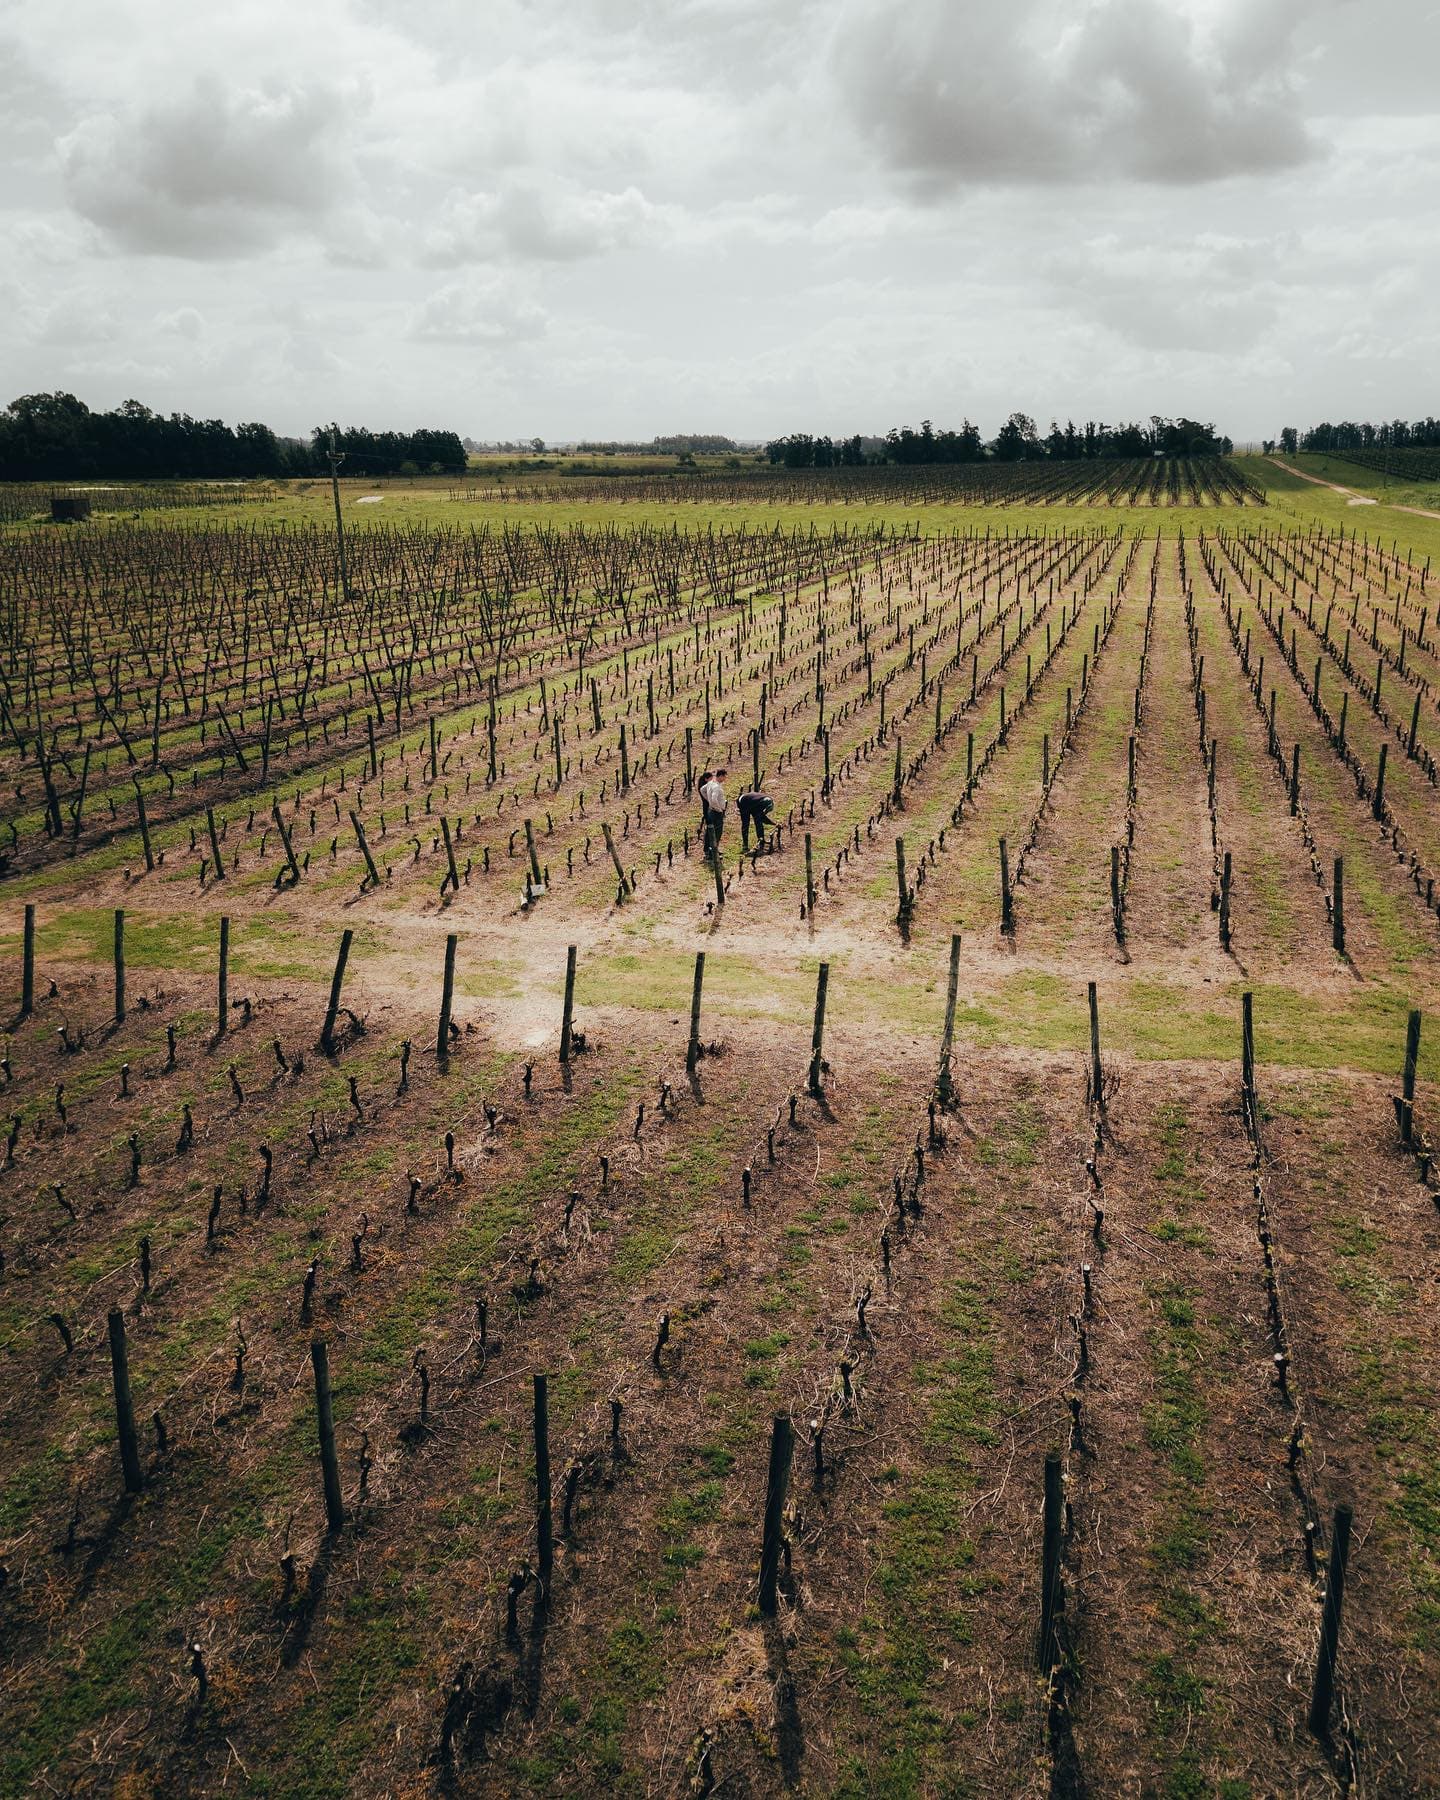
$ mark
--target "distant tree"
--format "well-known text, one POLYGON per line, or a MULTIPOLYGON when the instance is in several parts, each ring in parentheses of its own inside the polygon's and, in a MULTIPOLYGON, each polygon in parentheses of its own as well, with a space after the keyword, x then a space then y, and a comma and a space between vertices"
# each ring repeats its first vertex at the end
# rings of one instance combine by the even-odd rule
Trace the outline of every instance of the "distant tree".
POLYGON ((1034 421, 1024 413, 1014 412, 1000 429, 992 445, 992 453, 997 461, 1010 462, 1030 459, 1042 453, 1034 421))
POLYGON ((1280 435, 1280 447, 1283 453, 1290 455, 1295 454, 1298 448, 1298 433, 1295 427, 1284 427, 1280 435))

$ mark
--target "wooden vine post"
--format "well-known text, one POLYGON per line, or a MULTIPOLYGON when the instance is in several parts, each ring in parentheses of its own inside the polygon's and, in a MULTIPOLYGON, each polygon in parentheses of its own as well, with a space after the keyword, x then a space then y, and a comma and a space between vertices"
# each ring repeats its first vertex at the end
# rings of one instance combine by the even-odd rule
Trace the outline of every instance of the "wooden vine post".
POLYGON ((1253 1020, 1253 994, 1247 991, 1242 994, 1242 1100, 1245 1110, 1247 1125, 1253 1137, 1258 1129, 1255 1082, 1253 1020))
POLYGON ((143 790, 141 789, 138 776, 133 776, 132 780, 134 784, 136 793, 138 818, 143 852, 147 870, 153 872, 155 864, 150 836, 148 818, 143 790))
POLYGON ((615 870, 622 898, 630 892, 630 885, 617 851, 609 823, 602 821, 602 831, 605 843, 615 870))
POLYGON ((228 1031, 230 920, 228 916, 222 915, 219 921, 219 936, 217 990, 217 1035, 222 1036, 228 1031))
POLYGON ((823 1042, 829 975, 829 962, 822 961, 819 965, 812 1031, 812 1043, 808 1082, 809 1090, 814 1097, 820 1097, 823 1091, 822 1084, 823 1042))
POLYGON ((773 1416, 763 1522, 758 1598, 760 1614, 765 1617, 775 1617, 778 1605, 778 1584, 783 1542, 783 1518, 793 1454, 793 1428, 787 1413, 773 1416))
POLYGON ((1421 1033, 1422 1015, 1419 1009, 1410 1010, 1408 1018, 1405 1056, 1403 1072, 1400 1118, 1402 1140, 1408 1147, 1413 1141, 1413 1125, 1415 1086, 1421 1033))
POLYGON ((705 953, 699 950, 696 954, 691 1003, 689 1036, 687 1048, 686 1063, 687 1073, 693 1073, 700 1059, 700 1026, 705 958, 705 953))
POLYGON ((217 881, 226 877, 219 846, 219 839, 212 806, 206 806, 206 821, 214 868, 214 875, 217 881))
POLYGON ((21 1018, 29 1018, 34 1010, 34 986, 36 911, 34 903, 26 903, 24 912, 22 963, 21 1018))
POLYGON ((328 1056, 334 1051, 334 1035, 344 977, 353 939, 353 931, 347 927, 342 934, 332 978, 328 1004, 320 1042, 321 1049, 328 1056))
POLYGON ((958 995, 958 989, 961 937, 959 933, 954 933, 951 940, 947 994, 937 1084, 937 1095, 941 1105, 948 1109, 954 1101, 954 1088, 952 1060, 954 1024, 958 995))
POLYGON ((345 1517, 335 1441, 328 1362, 328 1350, 324 1339, 312 1338, 311 1352, 316 1398, 317 1429, 328 1532, 335 1535, 343 1528, 345 1517))
POLYGON ((569 945, 567 952, 559 1059, 563 1066, 571 1060, 574 997, 577 959, 577 945, 569 945))
POLYGON ((446 944, 441 1007, 437 1035, 437 1060, 442 1070, 448 1066, 456 954, 458 945, 458 934, 447 934, 446 944))
POLYGON ((1341 1502, 1334 1511, 1321 1630, 1308 1721, 1312 1733, 1321 1738, 1328 1737, 1334 1692, 1334 1675, 1342 1613, 1353 1514, 1350 1505, 1341 1502))
POLYGON ((1056 1661, 1057 1618, 1063 1603, 1061 1554, 1063 1515, 1063 1480, 1061 1458, 1057 1452, 1051 1450, 1045 1458, 1042 1551, 1041 1613, 1037 1660, 1040 1668, 1048 1675, 1056 1661))
POLYGON ((1103 1069, 1101 1061, 1097 987, 1095 981, 1087 983, 1087 1000, 1089 1020, 1090 1048, 1090 1069, 1089 1082, 1091 1104, 1098 1108, 1103 1108, 1103 1069))
POLYGON ((113 957, 114 969, 114 1017, 117 1024, 123 1023, 126 1015, 125 962, 125 946, 124 941, 125 919, 124 909, 116 909, 114 915, 113 957))
POLYGON ((368 843, 363 824, 355 809, 351 808, 348 813, 367 871, 367 878, 371 886, 379 887, 381 881, 368 843))
POLYGON ((804 838, 805 860, 806 908, 807 916, 813 916, 816 902, 816 893, 813 876, 813 851, 811 834, 806 833, 804 838))
POLYGON ((1220 866, 1220 948, 1227 951, 1230 947, 1230 876, 1231 870, 1230 853, 1227 849, 1224 862, 1220 866))
POLYGON ((903 928, 909 924, 913 911, 913 896, 907 884, 904 836, 897 836, 895 842, 898 901, 897 923, 903 928))
POLYGON ((1013 913, 1013 900, 1010 879, 1007 839, 1002 836, 999 840, 999 855, 1001 890, 1001 931, 1007 934, 1013 931, 1014 926, 1013 913))
POLYGON ((447 862, 447 872, 445 880, 442 884, 442 891, 447 882, 452 892, 458 895, 460 880, 448 817, 442 814, 441 819, 442 836, 447 862))
POLYGON ((548 1377, 537 1372, 533 1378, 533 1431, 535 1480, 536 1566, 541 1585, 541 1604, 548 1599, 553 1566, 553 1540, 551 1506, 551 1480, 548 1429, 548 1377))
POLYGON ((1332 934, 1333 947, 1337 953, 1343 956, 1345 952, 1344 871, 1344 856, 1335 856, 1333 864, 1332 934))
POLYGON ((109 1310, 108 1331, 118 1438, 125 1489, 130 1493, 139 1493, 143 1486, 143 1475, 138 1448, 128 1370, 128 1358, 125 1323, 122 1311, 117 1308, 109 1310))

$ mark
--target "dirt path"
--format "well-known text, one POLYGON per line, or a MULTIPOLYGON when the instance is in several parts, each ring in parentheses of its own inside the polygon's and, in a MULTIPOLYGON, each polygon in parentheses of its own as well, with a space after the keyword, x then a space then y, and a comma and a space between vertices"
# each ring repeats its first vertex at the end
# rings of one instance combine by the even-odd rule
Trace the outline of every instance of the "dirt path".
POLYGON ((1275 466, 1296 477, 1314 485, 1322 486, 1347 497, 1351 505, 1375 505, 1380 504, 1373 497, 1362 495, 1355 490, 1329 481, 1301 470, 1272 456, 1268 458, 1275 466))
POLYGON ((1277 467, 1307 482, 1326 487, 1347 497, 1351 505, 1383 505, 1392 510, 1427 518, 1440 519, 1440 511, 1399 503, 1377 500, 1373 497, 1360 494, 1355 490, 1308 473, 1274 456, 1267 459, 1277 467))

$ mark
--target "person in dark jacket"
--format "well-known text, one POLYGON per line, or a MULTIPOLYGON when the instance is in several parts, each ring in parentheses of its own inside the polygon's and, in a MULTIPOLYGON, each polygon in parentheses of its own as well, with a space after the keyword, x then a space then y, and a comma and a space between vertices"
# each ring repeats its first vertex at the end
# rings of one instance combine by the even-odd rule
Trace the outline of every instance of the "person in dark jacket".
POLYGON ((770 823, 774 808, 774 802, 761 791, 753 790, 741 794, 737 801, 742 837, 742 850, 748 851, 751 827, 755 832, 757 849, 763 849, 766 830, 770 823))

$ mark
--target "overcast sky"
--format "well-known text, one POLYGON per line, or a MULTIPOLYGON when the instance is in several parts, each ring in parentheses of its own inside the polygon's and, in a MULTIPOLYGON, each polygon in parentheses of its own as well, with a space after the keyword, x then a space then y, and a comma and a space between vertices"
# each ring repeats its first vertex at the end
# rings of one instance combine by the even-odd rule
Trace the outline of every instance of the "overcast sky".
POLYGON ((466 0, 8 0, 0 19, 1 398, 64 386, 97 408, 126 399, 302 433, 318 422, 448 426, 480 438, 863 430, 969 416, 989 435, 1014 407, 1039 420, 1188 412, 1246 439, 1324 418, 1440 412, 1440 0, 466 0))

